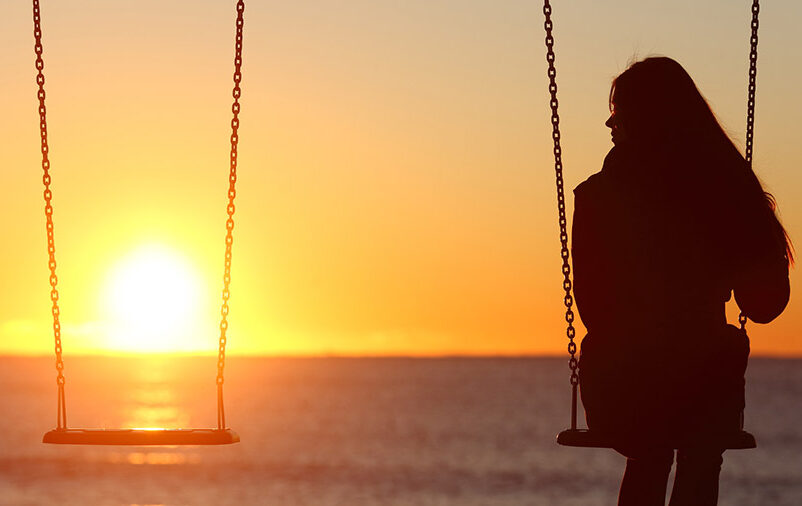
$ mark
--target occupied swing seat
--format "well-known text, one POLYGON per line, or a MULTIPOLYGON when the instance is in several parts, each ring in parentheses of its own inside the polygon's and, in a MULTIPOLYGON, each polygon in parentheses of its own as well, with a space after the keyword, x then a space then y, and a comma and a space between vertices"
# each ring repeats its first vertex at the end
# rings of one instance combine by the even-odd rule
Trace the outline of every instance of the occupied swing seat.
MULTIPOLYGON (((614 438, 604 434, 586 429, 569 429, 559 433, 557 437, 557 443, 563 446, 593 448, 614 448, 618 446, 614 438)), ((756 440, 752 434, 743 430, 724 434, 723 433, 717 442, 721 448, 728 449, 752 449, 757 447, 756 440)), ((675 450, 677 445, 673 445, 675 450)))

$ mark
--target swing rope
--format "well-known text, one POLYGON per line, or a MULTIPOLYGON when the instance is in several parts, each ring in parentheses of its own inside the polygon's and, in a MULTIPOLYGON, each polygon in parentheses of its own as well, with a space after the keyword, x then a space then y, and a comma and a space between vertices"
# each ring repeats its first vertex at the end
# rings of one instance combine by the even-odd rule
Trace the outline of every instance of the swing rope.
POLYGON ((50 273, 49 277, 52 320, 52 327, 54 332, 58 393, 57 428, 62 429, 66 428, 65 380, 62 353, 59 295, 57 286, 58 278, 56 272, 56 267, 52 197, 49 153, 44 84, 45 84, 43 52, 40 9, 39 0, 33 0, 33 12, 36 64, 37 73, 36 80, 38 86, 40 142, 42 161, 44 192, 47 240, 48 262, 50 273))
POLYGON ((236 7, 237 11, 235 45, 234 72, 233 78, 234 84, 232 95, 233 96, 230 144, 230 168, 226 228, 223 283, 219 342, 218 351, 217 374, 216 380, 218 403, 218 429, 225 429, 225 414, 223 400, 223 391, 225 359, 227 336, 229 307, 228 303, 230 295, 231 267, 235 205, 238 151, 238 135, 241 89, 240 90, 242 57, 244 0, 238 0, 236 7))
MULTIPOLYGON (((754 123, 756 94, 757 57, 759 18, 759 0, 753 0, 751 10, 752 14, 750 43, 749 66, 749 70, 748 74, 749 78, 747 108, 747 120, 745 150, 745 159, 750 169, 752 168, 753 152, 754 123)), ((738 318, 741 331, 746 331, 747 316, 741 311, 738 318)))
MULTIPOLYGON (((42 162, 47 239, 51 309, 53 322, 52 326, 54 334, 58 391, 57 396, 57 430, 67 430, 64 365, 62 351, 58 282, 56 267, 52 197, 47 123, 45 99, 45 85, 40 4, 39 0, 33 0, 33 14, 38 93, 40 128, 40 143, 42 162)), ((238 136, 242 72, 241 74, 244 16, 244 0, 238 0, 236 6, 237 10, 233 82, 234 80, 230 144, 230 164, 225 244, 224 269, 216 383, 217 387, 217 424, 219 430, 224 430, 226 426, 223 399, 224 374, 228 324, 233 236, 237 172, 238 148, 238 136)))
POLYGON ((753 0, 751 9, 752 13, 750 44, 749 67, 749 81, 748 88, 746 140, 745 151, 745 158, 750 167, 752 166, 755 105, 756 85, 758 48, 759 8, 759 0, 753 0))
POLYGON ((572 390, 571 415, 571 429, 575 430, 577 426, 577 389, 579 381, 578 372, 578 361, 576 357, 577 346, 574 340, 576 333, 573 323, 575 319, 573 304, 570 256, 568 241, 566 210, 564 190, 562 155, 560 140, 561 136, 559 126, 559 120, 556 76, 553 28, 553 23, 551 17, 552 10, 549 0, 544 0, 543 12, 545 17, 544 25, 546 33, 545 43, 547 50, 547 55, 551 116, 554 163, 555 168, 560 235, 564 296, 566 332, 569 342, 567 347, 569 355, 570 382, 572 390))

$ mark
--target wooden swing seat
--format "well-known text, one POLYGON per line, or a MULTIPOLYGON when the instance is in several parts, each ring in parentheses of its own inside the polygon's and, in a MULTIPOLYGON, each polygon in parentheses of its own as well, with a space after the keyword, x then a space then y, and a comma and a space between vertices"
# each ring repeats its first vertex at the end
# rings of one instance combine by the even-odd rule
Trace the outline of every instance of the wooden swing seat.
POLYGON ((55 429, 48 432, 43 436, 43 443, 58 444, 94 445, 164 446, 187 445, 221 445, 237 443, 240 439, 237 433, 229 429, 214 429, 210 428, 198 429, 183 429, 140 428, 136 429, 55 429))
MULTIPOLYGON (((563 446, 593 448, 613 448, 617 446, 615 438, 605 434, 585 429, 569 429, 559 433, 557 437, 557 443, 563 446)), ((753 435, 743 430, 740 430, 729 434, 722 434, 718 442, 724 449, 752 449, 757 447, 756 440, 753 435)))

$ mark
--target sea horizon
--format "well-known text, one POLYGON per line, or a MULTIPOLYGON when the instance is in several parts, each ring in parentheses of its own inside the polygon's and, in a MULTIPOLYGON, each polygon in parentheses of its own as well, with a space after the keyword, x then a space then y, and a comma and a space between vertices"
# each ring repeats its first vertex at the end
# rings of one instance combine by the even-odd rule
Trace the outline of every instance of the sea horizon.
MULTIPOLYGON (((68 446, 42 444, 42 434, 54 428, 56 420, 55 368, 51 357, 0 357, 0 383, 9 413, 0 422, 0 503, 17 506, 61 504, 160 505, 355 505, 426 506, 543 505, 592 506, 614 503, 625 460, 613 450, 565 448, 556 444, 555 435, 569 426, 570 396, 567 363, 559 357, 428 357, 421 359, 409 357, 232 357, 226 367, 225 400, 227 425, 241 437, 241 443, 216 447, 183 446, 169 447, 68 446)), ((89 357, 68 357, 66 373, 67 426, 101 428, 150 427, 214 427, 216 423, 215 357, 89 357)), ((757 437, 758 449, 726 452, 721 478, 721 506, 802 505, 802 443, 797 426, 799 393, 802 389, 802 360, 755 358, 747 371, 746 429, 757 437)))

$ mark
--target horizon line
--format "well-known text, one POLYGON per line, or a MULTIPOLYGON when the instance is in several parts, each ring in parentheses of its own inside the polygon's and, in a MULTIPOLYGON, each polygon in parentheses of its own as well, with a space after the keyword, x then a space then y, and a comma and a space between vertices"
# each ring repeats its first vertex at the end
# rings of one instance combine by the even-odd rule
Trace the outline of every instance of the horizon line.
MULTIPOLYGON (((567 354, 545 352, 541 353, 455 353, 427 354, 399 353, 381 354, 325 353, 292 353, 276 354, 260 353, 256 354, 248 353, 227 353, 226 358, 281 359, 425 359, 540 359, 544 358, 569 360, 567 354)), ((215 353, 172 352, 106 352, 104 353, 84 353, 68 354, 65 358, 174 358, 217 358, 215 353)), ((794 354, 784 355, 772 353, 750 354, 749 359, 802 360, 802 354, 794 354)), ((52 353, 8 353, 0 352, 0 359, 9 358, 53 358, 52 353)))

